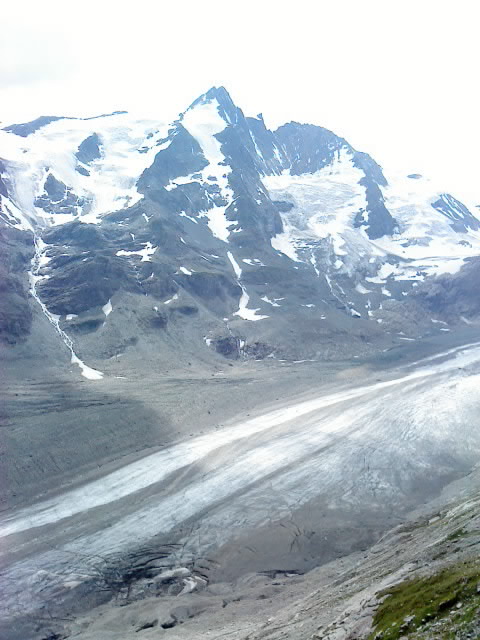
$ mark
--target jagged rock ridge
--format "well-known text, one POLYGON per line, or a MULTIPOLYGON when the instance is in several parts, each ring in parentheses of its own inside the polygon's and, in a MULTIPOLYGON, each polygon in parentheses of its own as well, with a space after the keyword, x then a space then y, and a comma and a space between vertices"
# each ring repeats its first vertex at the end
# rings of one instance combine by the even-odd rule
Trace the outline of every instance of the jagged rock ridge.
MULTIPOLYGON (((206 358, 216 350, 222 357, 335 358, 387 348, 432 332, 449 329, 448 324, 476 321, 478 304, 458 304, 458 296, 441 294, 453 277, 460 290, 469 292, 468 277, 480 252, 480 223, 476 215, 450 194, 438 192, 418 173, 390 181, 370 155, 354 150, 347 141, 322 127, 292 122, 270 131, 261 116, 245 117, 224 88, 213 88, 194 102, 173 124, 133 119, 123 111, 93 119, 45 117, 1 131, 0 220, 7 235, 16 231, 22 246, 36 238, 35 286, 39 299, 84 354, 101 362, 105 343, 109 351, 144 340, 160 353, 184 349, 206 358)), ((1 335, 10 343, 29 338, 29 323, 3 317, 1 335)), ((16 275, 23 283, 18 293, 27 309, 27 264, 16 275)))

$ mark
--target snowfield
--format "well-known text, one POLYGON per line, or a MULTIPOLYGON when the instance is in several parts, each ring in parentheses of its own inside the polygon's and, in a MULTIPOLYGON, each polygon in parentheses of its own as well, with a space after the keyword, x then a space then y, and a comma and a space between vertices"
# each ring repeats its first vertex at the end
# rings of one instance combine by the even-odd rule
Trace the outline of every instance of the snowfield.
POLYGON ((13 179, 14 196, 10 205, 14 209, 19 227, 28 229, 37 225, 60 224, 73 220, 77 215, 82 222, 97 223, 102 215, 133 205, 143 197, 137 192, 136 184, 143 171, 153 163, 155 155, 170 143, 160 143, 168 134, 169 124, 147 120, 136 119, 124 112, 90 119, 69 118, 53 121, 24 138, 8 132, 0 130, 1 157, 10 169, 9 174, 13 179), (35 199, 42 195, 47 176, 51 175, 71 189, 76 196, 84 199, 85 204, 78 207, 76 214, 49 214, 35 204, 35 199), (75 155, 81 143, 95 133, 101 140, 101 157, 84 166, 91 175, 83 175, 76 170, 81 164, 75 155))
MULTIPOLYGON (((367 278, 367 282, 385 284, 390 276, 397 281, 418 280, 446 273, 454 274, 462 267, 466 259, 480 254, 480 231, 469 229, 467 234, 453 231, 450 219, 431 205, 442 198, 455 209, 455 203, 425 178, 413 179, 403 176, 394 176, 387 187, 382 187, 386 206, 398 224, 397 233, 371 241, 363 229, 354 227, 355 215, 366 208, 365 189, 358 181, 365 175, 353 165, 352 158, 347 150, 341 150, 332 164, 312 174, 291 175, 287 169, 280 176, 263 176, 263 181, 272 199, 290 202, 294 205, 290 211, 281 214, 284 231, 272 238, 272 247, 295 261, 311 262, 315 267, 319 248, 327 273, 341 270, 353 276, 367 260, 377 268, 377 273, 367 278), (390 257, 396 264, 384 263, 390 257)), ((369 285, 360 285, 365 290, 369 285)))

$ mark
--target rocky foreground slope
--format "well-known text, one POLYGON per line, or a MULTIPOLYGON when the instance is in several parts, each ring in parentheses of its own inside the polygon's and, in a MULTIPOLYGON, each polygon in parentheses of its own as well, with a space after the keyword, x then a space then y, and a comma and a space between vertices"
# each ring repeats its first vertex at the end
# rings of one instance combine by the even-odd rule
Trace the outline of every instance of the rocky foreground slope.
MULTIPOLYGON (((85 640, 128 640, 132 638, 166 638, 180 640, 196 637, 254 640, 464 640, 480 637, 480 564, 478 549, 480 542, 478 471, 464 481, 453 485, 436 502, 414 513, 408 521, 390 531, 368 550, 343 557, 303 575, 281 571, 247 576, 234 590, 229 584, 206 586, 197 594, 174 587, 175 575, 166 573, 144 579, 138 587, 142 595, 120 591, 114 605, 106 605, 75 623, 70 637, 85 640)), ((183 579, 188 586, 189 572, 184 568, 183 579)))

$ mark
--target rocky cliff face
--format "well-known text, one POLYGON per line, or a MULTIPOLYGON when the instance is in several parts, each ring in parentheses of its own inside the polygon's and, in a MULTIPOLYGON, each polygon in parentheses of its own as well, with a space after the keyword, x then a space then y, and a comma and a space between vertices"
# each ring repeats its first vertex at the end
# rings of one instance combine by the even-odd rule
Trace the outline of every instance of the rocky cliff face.
POLYGON ((261 117, 245 117, 224 88, 213 88, 194 102, 173 124, 135 120, 123 111, 88 120, 47 117, 0 131, 0 223, 2 231, 2 285, 11 301, 2 308, 0 338, 9 345, 28 342, 32 318, 44 314, 52 331, 98 370, 111 368, 107 354, 126 355, 124 367, 132 366, 144 344, 148 355, 181 365, 194 358, 216 361, 220 358, 332 359, 372 353, 465 323, 477 322, 478 294, 471 280, 480 250, 480 221, 457 198, 436 190, 418 173, 391 181, 371 157, 352 148, 344 139, 321 127, 291 122, 271 132, 261 117))

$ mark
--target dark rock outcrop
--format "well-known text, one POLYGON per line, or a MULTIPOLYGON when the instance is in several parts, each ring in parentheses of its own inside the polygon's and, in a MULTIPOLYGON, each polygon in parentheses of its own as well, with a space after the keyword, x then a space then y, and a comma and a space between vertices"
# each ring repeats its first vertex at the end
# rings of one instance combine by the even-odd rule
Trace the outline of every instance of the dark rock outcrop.
POLYGON ((39 129, 53 122, 64 118, 56 116, 41 116, 35 120, 25 123, 17 124, 13 124, 8 126, 3 129, 5 131, 10 132, 22 137, 27 137, 39 129))
POLYGON ((419 286, 414 296, 429 312, 454 318, 461 316, 468 319, 480 317, 480 291, 478 287, 480 280, 480 258, 476 258, 467 262, 458 273, 451 275, 442 275, 419 286))
POLYGON ((0 226, 0 341, 9 344, 14 344, 25 339, 30 331, 32 320, 32 312, 30 307, 27 274, 33 254, 33 250, 31 234, 19 231, 15 229, 0 226))
POLYGON ((140 292, 139 284, 128 262, 118 257, 94 255, 84 258, 77 256, 60 269, 53 271, 49 279, 39 282, 38 287, 39 294, 51 312, 59 315, 78 314, 89 309, 105 305, 115 292, 121 289, 140 292))
POLYGON ((79 146, 77 151, 75 155, 79 161, 85 164, 89 164, 95 160, 101 157, 101 139, 96 132, 85 139, 79 146))
POLYGON ((205 306, 222 316, 231 313, 242 293, 241 287, 228 276, 219 272, 196 272, 189 275, 176 275, 175 279, 184 289, 194 296, 200 299, 205 306))
POLYGON ((445 193, 440 195, 439 199, 432 203, 432 207, 434 208, 448 218, 453 230, 458 233, 466 232, 470 229, 476 231, 480 229, 480 222, 468 209, 465 205, 451 195, 445 193))
POLYGON ((43 194, 37 197, 34 202, 35 206, 44 210, 45 212, 53 214, 69 214, 78 215, 79 211, 85 204, 85 198, 76 195, 72 189, 56 178, 53 174, 49 173, 45 181, 43 194))

